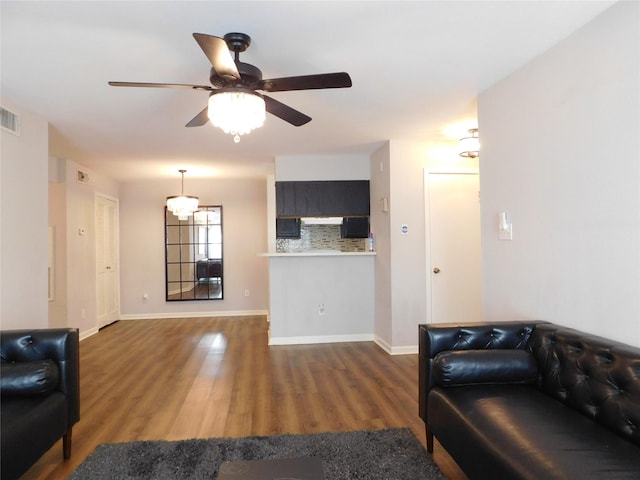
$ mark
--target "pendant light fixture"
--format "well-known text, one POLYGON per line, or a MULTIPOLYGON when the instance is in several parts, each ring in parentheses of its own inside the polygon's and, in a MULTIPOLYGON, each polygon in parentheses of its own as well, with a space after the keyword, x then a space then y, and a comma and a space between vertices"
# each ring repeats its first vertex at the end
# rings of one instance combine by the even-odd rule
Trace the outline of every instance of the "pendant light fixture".
POLYGON ((460 139, 460 146, 461 150, 459 154, 460 156, 468 158, 477 158, 479 155, 479 151, 480 147, 478 135, 478 128, 473 128, 468 130, 470 135, 466 137, 460 139))
POLYGON ((181 169, 179 171, 182 176, 182 186, 180 195, 172 196, 167 197, 166 205, 168 210, 178 217, 179 220, 187 220, 198 208, 198 204, 199 200, 198 197, 184 195, 184 174, 187 170, 181 169))

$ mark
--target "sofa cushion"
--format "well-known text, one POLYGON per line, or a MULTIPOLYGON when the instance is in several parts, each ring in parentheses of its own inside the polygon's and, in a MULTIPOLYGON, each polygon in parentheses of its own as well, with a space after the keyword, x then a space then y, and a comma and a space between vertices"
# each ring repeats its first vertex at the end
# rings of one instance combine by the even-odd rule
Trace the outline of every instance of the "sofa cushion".
POLYGON ((531 383, 535 381, 537 376, 537 367, 535 359, 531 353, 525 350, 513 349, 504 349, 502 350, 475 350, 443 351, 435 356, 433 366, 433 374, 436 384, 443 386, 453 386, 492 383, 496 384, 531 383))
POLYGON ((429 427, 442 445, 467 475, 474 480, 519 479, 537 480, 544 479, 640 479, 640 447, 542 392, 533 385, 514 384, 510 385, 485 384, 452 388, 436 387, 429 392, 429 427))
POLYGON ((1 362, 0 385, 1 396, 22 395, 41 395, 49 393, 58 387, 59 373, 56 363, 52 360, 38 360, 40 361, 22 362, 1 362))

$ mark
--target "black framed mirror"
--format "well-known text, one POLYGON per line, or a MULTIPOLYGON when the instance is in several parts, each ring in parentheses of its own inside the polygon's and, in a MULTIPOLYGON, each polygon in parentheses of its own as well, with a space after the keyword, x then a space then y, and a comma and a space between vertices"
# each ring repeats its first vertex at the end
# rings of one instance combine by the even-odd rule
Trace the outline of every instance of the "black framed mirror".
POLYGON ((166 301, 207 300, 223 300, 223 259, 222 206, 200 206, 196 212, 185 220, 181 220, 165 207, 165 254, 166 276, 166 301))

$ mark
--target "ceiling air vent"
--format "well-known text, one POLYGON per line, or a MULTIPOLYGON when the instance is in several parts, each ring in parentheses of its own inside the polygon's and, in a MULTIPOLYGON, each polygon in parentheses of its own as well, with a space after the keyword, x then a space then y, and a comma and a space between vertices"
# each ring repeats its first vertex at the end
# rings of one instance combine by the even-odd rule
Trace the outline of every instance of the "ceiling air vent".
POLYGON ((88 183, 90 182, 90 178, 88 173, 80 170, 77 170, 77 181, 80 183, 88 183))
POLYGON ((0 106, 0 114, 1 128, 15 135, 20 135, 20 116, 0 106))

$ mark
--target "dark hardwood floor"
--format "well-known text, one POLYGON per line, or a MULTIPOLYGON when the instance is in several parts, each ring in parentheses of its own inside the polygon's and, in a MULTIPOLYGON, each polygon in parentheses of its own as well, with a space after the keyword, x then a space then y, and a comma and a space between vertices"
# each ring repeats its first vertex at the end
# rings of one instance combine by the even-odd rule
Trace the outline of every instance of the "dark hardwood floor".
MULTIPOLYGON (((268 347, 268 323, 264 317, 231 317, 119 321, 80 343, 81 420, 74 428, 71 460, 63 461, 61 441, 49 451, 25 475, 23 479, 64 479, 101 443, 126 442, 137 440, 170 440, 211 437, 233 437, 399 427, 408 426, 420 441, 425 444, 424 424, 418 415, 417 355, 390 356, 372 342, 268 347)), ((466 478, 442 448, 436 443, 434 458, 448 477, 456 480, 466 478)))

